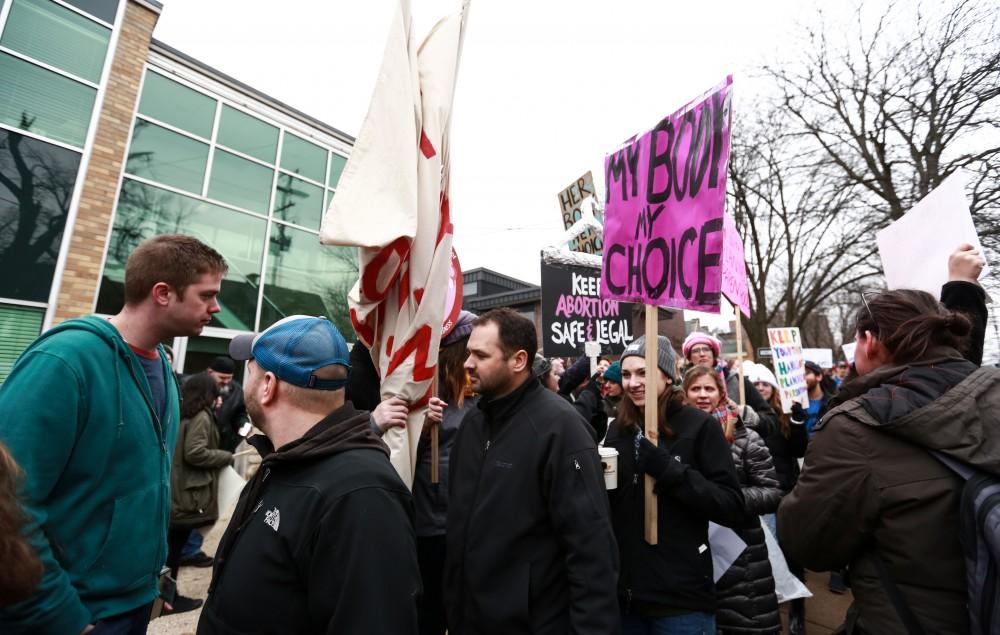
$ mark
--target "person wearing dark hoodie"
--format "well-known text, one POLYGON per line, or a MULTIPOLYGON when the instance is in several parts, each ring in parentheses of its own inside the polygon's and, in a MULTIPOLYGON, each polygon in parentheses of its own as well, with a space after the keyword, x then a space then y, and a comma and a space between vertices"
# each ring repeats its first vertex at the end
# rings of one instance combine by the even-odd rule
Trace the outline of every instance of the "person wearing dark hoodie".
POLYGON ((618 488, 608 491, 622 570, 617 584, 622 635, 715 633, 716 598, 711 550, 708 546, 709 521, 732 527, 744 521, 743 500, 729 446, 720 426, 712 416, 685 404, 684 394, 676 384, 676 356, 666 336, 658 336, 657 398, 647 397, 646 349, 644 336, 628 345, 620 358, 624 395, 618 407, 618 416, 610 426, 604 446, 618 450, 618 488), (644 535, 644 477, 654 478, 657 501, 657 545, 648 544, 644 535), (644 411, 656 403, 659 434, 651 439, 644 434, 644 411))
POLYGON ((374 633, 413 634, 417 633, 417 602, 421 589, 414 529, 412 496, 390 463, 388 450, 372 428, 369 412, 357 411, 344 397, 350 369, 348 346, 333 324, 322 318, 290 315, 259 334, 238 335, 229 345, 232 359, 249 361, 243 395, 252 421, 264 433, 248 439, 262 457, 260 468, 244 489, 217 550, 212 579, 196 632, 202 635, 217 633, 374 633))
POLYGON ((558 394, 573 405, 573 406, 588 423, 596 443, 605 437, 607 429, 608 417, 603 408, 599 380, 602 371, 590 376, 590 359, 586 357, 581 357, 569 368, 565 371, 558 381, 558 394))
POLYGON ((1000 369, 979 367, 964 357, 973 323, 965 314, 948 310, 924 291, 894 290, 863 297, 855 318, 855 376, 844 383, 815 429, 797 485, 780 506, 778 526, 784 548, 802 564, 818 571, 850 565, 854 600, 843 629, 848 633, 900 634, 910 632, 902 613, 908 611, 926 633, 969 633, 966 576, 960 536, 960 502, 964 481, 930 452, 935 451, 996 477, 1000 474, 1000 447, 993 429, 1000 404, 1000 369), (892 602, 889 589, 897 589, 900 601, 892 602))
POLYGON ((0 633, 17 633, 73 635, 94 628, 144 634, 167 550, 166 537, 170 511, 170 468, 179 422, 178 389, 161 342, 179 336, 197 336, 220 309, 216 300, 227 266, 220 253, 190 236, 161 235, 141 243, 126 261, 123 309, 109 320, 94 316, 68 320, 42 334, 20 357, 0 391, 0 438, 26 473, 21 494, 29 520, 27 536, 45 567, 39 590, 24 601, 0 609, 0 633))

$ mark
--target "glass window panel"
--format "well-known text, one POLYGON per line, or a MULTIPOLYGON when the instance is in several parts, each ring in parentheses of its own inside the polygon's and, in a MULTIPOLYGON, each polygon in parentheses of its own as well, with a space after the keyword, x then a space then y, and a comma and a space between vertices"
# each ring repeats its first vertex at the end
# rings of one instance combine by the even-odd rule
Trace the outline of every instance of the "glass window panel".
POLYGON ((273 178, 273 170, 217 148, 214 155, 208 194, 210 198, 232 204, 239 207, 264 214, 268 214, 273 178))
POLYGON ((201 194, 208 157, 208 145, 138 118, 135 123, 132 140, 126 164, 126 172, 194 193, 201 194))
POLYGON ((281 167, 287 170, 322 183, 325 173, 327 152, 321 147, 292 134, 285 132, 281 160, 281 167))
POLYGON ((95 89, 9 55, 0 54, 0 122, 76 146, 84 145, 96 93, 95 89))
POLYGON ((49 0, 14 0, 0 44, 37 60, 93 82, 99 82, 105 59, 111 30, 49 0))
POLYGON ((139 112, 163 122, 205 138, 210 138, 213 126, 216 104, 216 100, 154 72, 146 72, 139 108, 139 112))
POLYGON ((277 218, 312 229, 319 229, 323 208, 323 189, 299 179, 286 174, 279 174, 273 215, 277 218))
POLYGON ((15 362, 20 355, 34 340, 40 334, 45 312, 44 309, 11 305, 0 305, 0 386, 9 375, 15 362))
POLYGON ((119 2, 118 0, 64 0, 66 3, 76 7, 110 24, 114 24, 119 2))
POLYGON ((265 272, 264 299, 261 309, 261 330, 284 317, 297 314, 327 316, 349 339, 353 332, 348 311, 347 294, 356 281, 358 272, 355 248, 321 245, 317 234, 274 223, 272 227, 265 272))
POLYGON ((347 159, 335 153, 331 153, 330 157, 329 176, 328 186, 336 188, 347 161, 347 159))
POLYGON ((0 273, 0 297, 47 303, 80 161, 80 153, 50 144, 13 132, 0 129, 0 273))
POLYGON ((266 220, 126 179, 123 183, 98 299, 97 312, 116 313, 123 304, 124 267, 128 256, 140 242, 155 235, 167 233, 179 233, 194 236, 218 250, 225 257, 230 269, 223 282, 219 300, 221 311, 214 316, 210 325, 239 330, 253 330, 266 225, 266 220))
POLYGON ((224 105, 222 111, 218 133, 217 142, 232 149, 269 163, 275 163, 279 130, 275 127, 231 107, 224 105))

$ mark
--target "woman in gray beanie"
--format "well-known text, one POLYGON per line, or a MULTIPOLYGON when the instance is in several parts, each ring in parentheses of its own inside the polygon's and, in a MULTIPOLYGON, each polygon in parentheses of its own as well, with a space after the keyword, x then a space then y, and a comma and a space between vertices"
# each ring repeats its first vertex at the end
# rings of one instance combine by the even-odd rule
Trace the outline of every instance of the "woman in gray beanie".
POLYGON ((742 516, 742 499, 728 444, 720 427, 711 416, 684 404, 684 394, 676 389, 676 356, 666 337, 658 337, 657 386, 658 433, 650 439, 644 436, 644 410, 647 406, 644 338, 640 338, 627 347, 620 361, 624 396, 618 408, 618 417, 608 430, 605 446, 618 450, 618 488, 609 492, 614 527, 620 555, 619 592, 623 635, 646 633, 714 633, 715 594, 711 551, 708 547, 708 521, 729 525, 742 516), (654 493, 657 497, 657 545, 650 545, 644 538, 645 505, 644 500, 645 474, 655 479, 654 493))

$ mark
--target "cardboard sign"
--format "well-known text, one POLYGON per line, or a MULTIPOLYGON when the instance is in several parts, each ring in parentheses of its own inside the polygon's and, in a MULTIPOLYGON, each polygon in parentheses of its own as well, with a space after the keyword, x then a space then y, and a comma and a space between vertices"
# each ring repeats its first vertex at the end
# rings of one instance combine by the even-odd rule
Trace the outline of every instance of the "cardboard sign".
POLYGON ((751 315, 744 247, 742 239, 738 232, 734 221, 729 215, 725 213, 723 231, 723 253, 721 291, 735 307, 739 307, 740 311, 749 318, 751 315))
POLYGON ((768 328, 768 335, 773 357, 773 362, 776 378, 778 382, 783 412, 790 413, 793 402, 798 402, 805 408, 809 407, 808 391, 804 375, 805 367, 805 360, 802 352, 800 332, 798 328, 768 328))
POLYGON ((858 343, 854 342, 842 344, 842 347, 847 363, 850 364, 854 363, 855 353, 857 345, 858 343))
POLYGON ((543 348, 545 356, 578 356, 586 354, 585 344, 592 341, 598 343, 602 354, 620 354, 633 339, 632 324, 633 305, 604 299, 599 294, 599 270, 580 267, 566 267, 547 264, 543 262, 541 268, 543 348))
POLYGON ((605 158, 607 197, 605 213, 602 298, 718 313, 720 309, 721 273, 726 182, 730 142, 731 92, 732 77, 728 78, 705 95, 663 119, 651 130, 631 139, 605 158))
MULTIPOLYGON (((984 253, 972 219, 965 191, 966 175, 959 171, 950 176, 898 220, 876 234, 877 243, 889 289, 919 289, 939 297, 942 287, 948 280, 948 260, 951 253, 962 243, 969 243, 984 253)), ((988 265, 983 268, 981 278, 989 273, 988 265)))
POLYGON ((816 363, 822 368, 826 369, 834 366, 832 349, 824 348, 803 348, 802 350, 803 356, 806 361, 811 361, 816 363))
MULTIPOLYGON (((581 206, 584 200, 594 196, 595 191, 592 173, 589 171, 558 194, 564 227, 568 229, 583 216, 581 206)), ((603 242, 601 236, 593 229, 589 229, 569 243, 569 250, 586 253, 600 255, 603 248, 603 242)))

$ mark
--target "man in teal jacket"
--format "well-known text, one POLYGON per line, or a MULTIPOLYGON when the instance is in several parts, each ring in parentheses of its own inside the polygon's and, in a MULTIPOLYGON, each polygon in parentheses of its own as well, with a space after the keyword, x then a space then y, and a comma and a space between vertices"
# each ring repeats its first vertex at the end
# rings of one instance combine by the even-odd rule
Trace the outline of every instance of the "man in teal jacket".
POLYGON ((161 343, 174 337, 198 335, 219 309, 216 299, 227 265, 219 253, 192 237, 165 234, 145 241, 130 255, 125 269, 125 307, 109 320, 94 316, 69 320, 41 335, 20 357, 0 391, 0 438, 26 472, 20 495, 29 517, 28 536, 46 567, 40 588, 26 601, 0 609, 0 632, 7 634, 144 633, 166 553, 166 533, 170 513, 169 473, 179 420, 179 392, 161 343))

